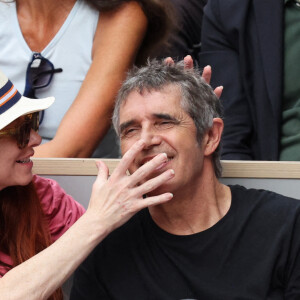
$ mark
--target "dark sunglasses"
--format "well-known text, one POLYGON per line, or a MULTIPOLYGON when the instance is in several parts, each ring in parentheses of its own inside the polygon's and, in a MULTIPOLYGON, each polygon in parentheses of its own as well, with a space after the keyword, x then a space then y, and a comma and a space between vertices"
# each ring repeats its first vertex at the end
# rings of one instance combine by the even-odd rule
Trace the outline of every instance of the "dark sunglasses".
MULTIPOLYGON (((51 82, 54 74, 62 72, 62 68, 55 69, 53 64, 49 60, 45 58, 39 53, 34 53, 31 61, 28 65, 26 73, 26 82, 24 94, 25 97, 36 98, 35 94, 35 90, 47 87, 51 82)), ((40 119, 40 123, 42 122, 44 111, 43 111, 40 119)))
POLYGON ((39 127, 39 114, 40 113, 36 112, 34 113, 25 115, 25 119, 24 120, 18 127, 5 129, 4 130, 0 130, 0 136, 12 136, 16 138, 18 147, 21 149, 25 148, 28 144, 30 139, 31 128, 32 129, 37 132, 39 127))

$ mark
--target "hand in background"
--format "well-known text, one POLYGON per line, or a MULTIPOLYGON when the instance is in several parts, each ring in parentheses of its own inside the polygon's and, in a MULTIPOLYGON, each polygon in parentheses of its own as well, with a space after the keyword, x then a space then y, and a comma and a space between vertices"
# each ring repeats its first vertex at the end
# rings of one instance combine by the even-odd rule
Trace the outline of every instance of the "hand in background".
MULTIPOLYGON (((211 66, 207 65, 209 66, 204 67, 202 74, 202 78, 209 84, 210 84, 212 72, 211 66)), ((187 55, 184 59, 184 64, 185 68, 190 69, 192 69, 194 66, 193 60, 191 56, 189 55, 187 55)), ((223 86, 217 86, 214 91, 217 97, 220 98, 223 90, 223 86)), ((174 62, 172 58, 170 56, 163 61, 167 64, 173 64, 174 62)))

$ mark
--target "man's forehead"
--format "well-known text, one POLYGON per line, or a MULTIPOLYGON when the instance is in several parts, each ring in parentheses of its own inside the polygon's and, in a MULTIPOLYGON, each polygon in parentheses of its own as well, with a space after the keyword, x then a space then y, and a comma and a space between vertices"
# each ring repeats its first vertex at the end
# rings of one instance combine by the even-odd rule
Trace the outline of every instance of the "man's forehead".
POLYGON ((177 85, 173 84, 171 85, 167 85, 162 87, 158 89, 151 89, 145 88, 141 90, 134 90, 129 93, 122 103, 120 107, 120 114, 125 107, 132 106, 137 107, 137 105, 141 104, 145 101, 146 103, 150 105, 155 103, 155 105, 160 104, 164 107, 164 104, 172 102, 173 105, 178 103, 178 106, 180 106, 180 101, 182 96, 180 88, 177 85), (128 106, 128 101, 130 103, 128 106))
POLYGON ((168 120, 176 122, 183 119, 185 115, 188 115, 182 107, 181 104, 181 95, 176 88, 172 90, 156 91, 150 91, 143 95, 137 91, 131 94, 131 96, 127 98, 127 101, 124 105, 120 110, 119 129, 120 133, 124 130, 129 127, 145 121, 149 121, 154 122, 157 120, 168 120))

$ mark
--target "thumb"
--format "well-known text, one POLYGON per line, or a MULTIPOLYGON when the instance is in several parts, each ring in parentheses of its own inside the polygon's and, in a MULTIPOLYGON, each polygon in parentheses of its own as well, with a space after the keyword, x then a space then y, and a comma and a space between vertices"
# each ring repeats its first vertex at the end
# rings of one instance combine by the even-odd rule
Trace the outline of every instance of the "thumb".
POLYGON ((109 170, 107 166, 104 162, 100 161, 96 161, 96 166, 98 170, 97 178, 96 181, 99 181, 103 183, 106 182, 109 175, 109 170))

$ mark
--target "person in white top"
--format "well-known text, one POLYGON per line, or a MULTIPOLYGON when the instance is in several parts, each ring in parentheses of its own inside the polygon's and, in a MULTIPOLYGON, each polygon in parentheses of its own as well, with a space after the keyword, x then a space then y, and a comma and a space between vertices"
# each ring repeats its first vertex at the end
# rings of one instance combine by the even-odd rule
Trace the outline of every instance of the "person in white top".
MULTIPOLYGON (((17 0, 14 2, 0 1, 0 67, 15 84, 19 90, 27 95, 25 86, 34 65, 27 66, 33 61, 33 55, 38 54, 53 64, 55 68, 62 68, 61 72, 53 74, 51 81, 46 87, 34 90, 35 96, 41 98, 51 95, 55 96, 57 100, 53 106, 45 112, 43 121, 40 128, 40 133, 43 138, 43 143, 36 148, 35 157, 113 157, 117 157, 119 152, 113 136, 106 137, 106 141, 100 145, 111 125, 111 115, 115 96, 126 72, 136 60, 137 55, 145 37, 150 45, 148 35, 155 45, 154 35, 150 25, 152 19, 150 3, 160 3, 156 1, 121 1, 94 0, 69 0, 61 1, 43 0, 17 0)), ((163 4, 156 4, 157 11, 167 14, 163 4)), ((164 35, 164 26, 165 19, 160 27, 156 28, 156 32, 164 35)))

